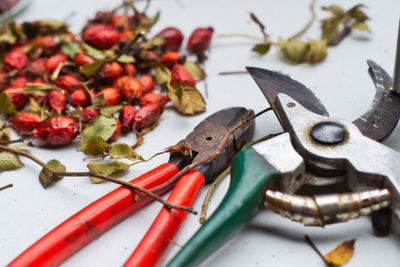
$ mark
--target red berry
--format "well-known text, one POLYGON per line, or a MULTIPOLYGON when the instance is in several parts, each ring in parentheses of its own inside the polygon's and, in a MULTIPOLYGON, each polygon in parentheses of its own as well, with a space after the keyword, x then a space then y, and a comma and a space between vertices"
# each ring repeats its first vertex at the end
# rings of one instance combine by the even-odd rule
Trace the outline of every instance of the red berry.
POLYGON ((92 108, 85 108, 84 110, 83 108, 82 114, 83 112, 83 116, 86 122, 90 122, 91 120, 99 115, 99 113, 96 109, 92 108))
POLYGON ((23 88, 25 84, 29 82, 27 78, 25 76, 21 76, 19 77, 18 77, 11 81, 9 85, 8 84, 8 88, 23 88))
POLYGON ((58 90, 53 90, 48 94, 47 99, 49 106, 52 110, 54 110, 59 113, 60 113, 65 109, 66 105, 66 95, 61 92, 58 90))
POLYGON ((128 16, 124 15, 115 15, 111 17, 110 24, 117 28, 127 28, 129 26, 130 22, 130 20, 128 16))
POLYGON ((114 83, 113 87, 117 88, 117 89, 121 90, 124 84, 130 77, 125 75, 126 76, 122 76, 117 79, 114 83))
POLYGON ((167 95, 158 94, 158 93, 151 92, 144 95, 140 98, 140 105, 141 107, 146 105, 150 103, 155 103, 160 105, 163 106, 169 101, 169 99, 167 95))
POLYGON ((123 84, 121 91, 124 98, 125 99, 130 102, 134 99, 139 98, 142 94, 142 86, 140 82, 136 79, 132 77, 129 77, 123 84))
POLYGON ((90 105, 91 101, 90 102, 90 97, 87 92, 83 89, 79 89, 75 91, 70 95, 71 98, 70 104, 75 107, 81 106, 82 107, 86 107, 90 105))
POLYGON ((192 73, 183 66, 179 64, 175 64, 171 71, 171 84, 173 84, 178 83, 178 82, 187 84, 195 87, 196 81, 192 73))
POLYGON ((46 64, 46 68, 47 72, 51 73, 55 71, 59 64, 64 62, 68 61, 68 56, 63 54, 56 54, 47 59, 46 64))
POLYGON ((160 63, 168 67, 172 67, 175 64, 180 62, 181 58, 179 53, 177 52, 171 51, 163 54, 160 59, 160 63))
POLYGON ((107 63, 102 66, 99 72, 100 77, 105 80, 110 81, 114 80, 121 76, 122 75, 124 70, 123 69, 120 64, 116 62, 111 62, 113 63, 107 63))
POLYGON ((181 31, 174 27, 168 27, 163 30, 157 34, 154 38, 159 37, 160 37, 164 38, 165 42, 162 46, 165 50, 178 51, 181 45, 184 38, 184 37, 181 31))
POLYGON ((121 122, 122 126, 122 132, 125 133, 129 132, 132 128, 134 121, 134 119, 136 112, 135 106, 127 105, 123 107, 119 114, 119 121, 121 122))
POLYGON ((113 134, 109 139, 109 141, 113 141, 117 139, 120 135, 121 131, 121 124, 119 120, 115 119, 116 123, 116 127, 117 126, 113 134))
POLYGON ((53 145, 65 145, 71 143, 75 138, 78 134, 79 130, 79 126, 77 122, 76 122, 71 118, 63 116, 57 116, 49 119, 41 123, 33 130, 32 134, 36 137, 48 144, 53 145))
POLYGON ((53 52, 57 50, 58 46, 53 37, 51 36, 45 36, 38 38, 36 41, 36 45, 41 48, 49 51, 53 51, 53 52))
POLYGON ((30 132, 41 122, 41 118, 37 114, 28 112, 22 112, 20 113, 19 113, 9 121, 13 122, 12 123, 15 130, 20 133, 26 133, 30 132))
POLYGON ((148 127, 152 125, 157 121, 160 116, 161 112, 161 106, 155 103, 150 103, 142 107, 136 112, 134 120, 134 126, 136 130, 140 130, 144 128, 148 127))
POLYGON ((74 58, 74 62, 77 67, 78 65, 78 67, 86 64, 90 64, 95 62, 95 60, 91 57, 87 55, 83 54, 76 54, 74 58))
POLYGON ((94 24, 85 29, 85 30, 82 35, 84 40, 94 47, 100 49, 108 49, 120 42, 120 36, 118 32, 112 27, 108 25, 100 24, 94 24))
POLYGON ((61 88, 65 90, 69 93, 71 93, 77 89, 81 87, 81 83, 78 79, 71 75, 61 75, 63 76, 59 76, 55 81, 56 85, 61 88))
POLYGON ((190 52, 194 53, 198 53, 203 52, 208 48, 213 34, 213 30, 210 26, 209 28, 199 28, 195 29, 189 38, 187 44, 187 48, 190 52))
POLYGON ((149 75, 142 75, 139 80, 142 86, 142 93, 145 94, 150 92, 153 91, 153 90, 155 86, 155 82, 153 78, 153 76, 149 75))
POLYGON ((124 65, 124 70, 126 75, 133 76, 137 73, 137 69, 136 68, 133 64, 128 63, 124 65))
POLYGON ((4 58, 4 62, 7 68, 14 69, 20 70, 24 68, 28 65, 29 61, 28 58, 23 52, 21 48, 15 48, 10 51, 11 52, 6 53, 5 57, 4 58))
POLYGON ((31 83, 38 84, 44 84, 45 83, 43 79, 41 77, 37 77, 31 81, 31 83))
POLYGON ((29 100, 29 97, 22 92, 21 93, 21 88, 13 88, 9 87, 3 90, 3 92, 7 94, 10 98, 13 104, 17 110, 21 110, 25 107, 29 100))
POLYGON ((122 96, 121 97, 121 93, 118 89, 111 87, 101 90, 98 94, 99 95, 103 95, 104 99, 104 102, 106 106, 114 106, 120 104, 122 96))
POLYGON ((46 69, 46 59, 44 58, 38 57, 40 58, 37 58, 31 62, 29 68, 30 72, 36 75, 38 75, 42 76, 44 73, 46 69))

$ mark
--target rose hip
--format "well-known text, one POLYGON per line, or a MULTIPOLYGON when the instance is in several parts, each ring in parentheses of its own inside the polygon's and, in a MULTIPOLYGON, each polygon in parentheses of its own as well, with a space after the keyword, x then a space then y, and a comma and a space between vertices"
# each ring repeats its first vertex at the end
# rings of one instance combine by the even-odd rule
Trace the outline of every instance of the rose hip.
POLYGON ((30 63, 29 67, 29 71, 33 74, 38 75, 43 75, 46 69, 46 59, 41 57, 35 59, 30 63))
POLYGON ((155 86, 155 82, 153 78, 153 76, 149 75, 142 75, 139 80, 142 86, 142 94, 145 94, 150 92, 153 91, 153 90, 155 86))
POLYGON ((130 22, 130 18, 128 16, 124 15, 115 15, 111 17, 110 24, 117 28, 127 28, 129 26, 130 22))
POLYGON ((160 63, 168 67, 172 67, 175 64, 180 62, 181 58, 179 53, 177 52, 171 51, 163 54, 160 59, 160 63))
POLYGON ((75 107, 81 106, 82 107, 86 107, 90 105, 91 101, 90 102, 90 97, 87 92, 83 89, 79 89, 75 91, 70 95, 71 98, 70 104, 75 107))
POLYGON ((113 87, 117 88, 117 89, 121 90, 124 84, 130 77, 125 75, 126 76, 122 76, 117 79, 114 83, 113 87))
POLYGON ((23 52, 21 48, 15 48, 10 51, 11 52, 6 53, 5 57, 4 58, 4 62, 7 68, 20 70, 24 68, 28 65, 29 61, 28 58, 23 52))
POLYGON ((206 28, 201 28, 203 27, 195 29, 189 38, 187 44, 187 49, 192 53, 200 53, 205 51, 209 46, 213 33, 213 28, 210 27, 206 28))
POLYGON ((117 126, 115 130, 114 131, 113 135, 109 138, 109 141, 113 141, 117 139, 120 135, 121 131, 121 124, 119 120, 115 119, 116 125, 117 126))
POLYGON ((118 32, 111 26, 102 24, 95 24, 90 26, 86 29, 85 30, 82 35, 84 40, 94 47, 100 49, 108 49, 120 42, 120 36, 118 32))
POLYGON ((130 102, 135 99, 140 97, 142 94, 142 86, 140 82, 136 79, 132 77, 129 77, 123 84, 121 91, 124 98, 125 99, 130 102))
POLYGON ((11 81, 8 87, 9 88, 23 88, 25 84, 29 82, 27 77, 23 76, 19 76, 21 77, 18 77, 11 81))
POLYGON ((84 120, 87 122, 90 122, 91 120, 99 115, 99 113, 96 109, 92 108, 88 107, 90 108, 87 108, 83 109, 82 113, 83 113, 84 120))
POLYGON ((106 106, 114 106, 120 104, 122 96, 120 91, 118 89, 111 87, 101 90, 98 94, 99 95, 103 95, 104 99, 104 102, 106 106))
POLYGON ((66 105, 66 95, 58 90, 55 89, 51 91, 50 92, 47 97, 47 101, 51 109, 57 111, 55 112, 60 113, 65 109, 66 105))
POLYGON ((81 87, 81 83, 78 79, 71 75, 60 75, 55 81, 56 85, 61 88, 65 90, 69 93, 71 93, 77 89, 81 87))
POLYGON ((136 68, 133 64, 129 63, 128 63, 124 65, 124 70, 126 75, 133 76, 137 73, 137 69, 136 68))
POLYGON ((122 126, 122 132, 125 133, 129 132, 132 128, 134 121, 134 119, 136 112, 135 106, 127 105, 123 107, 119 114, 119 121, 121 122, 122 126))
POLYGON ((193 86, 195 86, 196 82, 196 81, 192 73, 183 66, 179 64, 175 64, 171 71, 171 84, 174 84, 179 82, 193 86))
POLYGON ((184 38, 182 32, 178 29, 174 27, 168 27, 163 30, 157 34, 154 38, 160 37, 164 38, 165 42, 162 46, 165 50, 177 51, 179 50, 181 45, 184 38))
POLYGON ((152 92, 144 95, 140 98, 140 105, 141 107, 146 105, 150 103, 155 103, 160 105, 163 106, 169 101, 169 96, 160 94, 152 92))
POLYGON ((3 92, 10 96, 11 101, 17 110, 21 110, 25 107, 29 100, 29 97, 22 92, 21 93, 21 88, 12 88, 11 87, 4 89, 3 92))
POLYGON ((53 37, 51 36, 45 36, 38 38, 36 41, 36 45, 41 48, 47 51, 48 52, 54 52, 57 50, 58 46, 53 37))
POLYGON ((41 121, 41 118, 37 114, 28 112, 21 112, 17 114, 17 115, 10 119, 11 124, 12 123, 13 127, 17 132, 22 133, 28 133, 32 131, 33 129, 37 127, 41 121))
POLYGON ((134 126, 136 130, 140 130, 144 128, 148 127, 152 125, 157 121, 160 116, 161 112, 161 106, 155 103, 149 103, 142 107, 136 112, 134 120, 134 126))
POLYGON ((74 62, 77 67, 78 65, 78 67, 86 64, 90 64, 95 62, 95 60, 91 57, 87 55, 83 54, 76 54, 74 58, 74 62))
POLYGON ((115 62, 110 62, 112 63, 107 63, 102 66, 99 72, 100 77, 105 80, 110 81, 112 81, 116 79, 122 75, 124 70, 123 69, 119 63, 115 62))
POLYGON ((71 118, 63 116, 57 116, 49 119, 39 124, 32 132, 33 136, 34 136, 48 144, 53 145, 65 145, 71 143, 75 138, 78 134, 79 130, 79 126, 77 122, 76 122, 71 118))
POLYGON ((47 59, 45 67, 46 67, 47 72, 51 73, 55 71, 61 62, 62 63, 68 61, 68 56, 63 54, 56 54, 47 59))

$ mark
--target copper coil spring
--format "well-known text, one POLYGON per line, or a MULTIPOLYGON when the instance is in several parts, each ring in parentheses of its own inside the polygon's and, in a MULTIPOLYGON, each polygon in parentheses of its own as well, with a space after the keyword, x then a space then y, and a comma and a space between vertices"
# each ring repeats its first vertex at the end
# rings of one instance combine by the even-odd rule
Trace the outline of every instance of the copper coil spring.
POLYGON ((286 194, 278 191, 266 190, 265 206, 269 209, 285 217, 297 222, 300 222, 307 226, 322 226, 335 223, 343 222, 363 216, 386 207, 390 206, 390 192, 386 189, 377 189, 359 192, 311 196, 303 196, 292 194, 286 194))

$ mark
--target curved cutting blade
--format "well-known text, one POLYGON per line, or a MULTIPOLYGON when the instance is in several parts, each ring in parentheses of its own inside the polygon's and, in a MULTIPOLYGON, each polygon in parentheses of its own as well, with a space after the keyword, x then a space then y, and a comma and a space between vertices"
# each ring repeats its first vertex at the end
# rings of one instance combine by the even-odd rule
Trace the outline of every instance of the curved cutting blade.
POLYGON ((400 95, 393 92, 393 87, 392 89, 393 82, 392 78, 378 65, 372 60, 367 61, 369 68, 369 74, 375 85, 376 91, 373 101, 367 111, 361 116, 353 122, 365 136, 378 141, 383 141, 391 133, 398 123, 400 115, 400 95))
POLYGON ((275 106, 276 97, 279 93, 283 93, 291 97, 297 101, 303 106, 309 110, 320 115, 329 116, 329 114, 324 106, 321 102, 315 95, 312 91, 302 84, 296 81, 285 75, 275 72, 264 69, 252 67, 246 67, 247 70, 256 82, 267 99, 269 103, 274 110, 278 117, 277 110, 275 106))

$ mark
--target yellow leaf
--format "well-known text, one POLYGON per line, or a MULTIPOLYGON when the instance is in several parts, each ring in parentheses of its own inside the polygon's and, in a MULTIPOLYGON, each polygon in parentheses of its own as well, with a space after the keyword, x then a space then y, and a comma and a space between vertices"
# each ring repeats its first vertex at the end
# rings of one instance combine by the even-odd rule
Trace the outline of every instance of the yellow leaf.
POLYGON ((309 59, 308 57, 308 62, 312 64, 317 63, 323 60, 327 55, 327 42, 324 38, 323 40, 309 40, 310 50, 309 59))
POLYGON ((205 103, 203 98, 197 89, 193 86, 186 84, 181 83, 177 83, 173 85, 168 84, 168 88, 169 90, 168 95, 171 100, 181 113, 187 115, 191 115, 205 111, 205 103))
POLYGON ((353 256, 355 239, 351 239, 353 240, 348 240, 343 242, 337 247, 332 251, 324 255, 326 262, 333 266, 337 267, 345 265, 351 258, 353 256))

